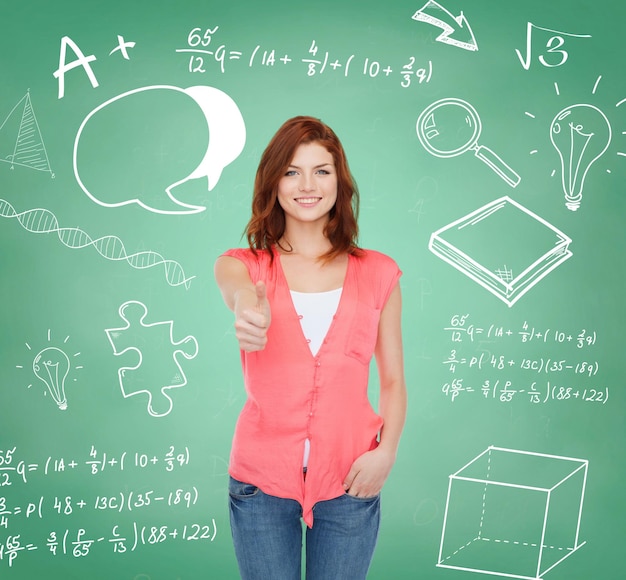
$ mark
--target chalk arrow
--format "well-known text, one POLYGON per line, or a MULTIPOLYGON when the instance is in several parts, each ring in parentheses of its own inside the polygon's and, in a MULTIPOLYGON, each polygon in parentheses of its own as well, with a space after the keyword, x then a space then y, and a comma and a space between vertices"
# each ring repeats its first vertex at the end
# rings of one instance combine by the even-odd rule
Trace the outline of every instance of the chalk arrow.
POLYGON ((456 17, 434 0, 430 0, 412 16, 413 20, 424 22, 435 26, 442 29, 441 33, 436 39, 436 41, 458 47, 466 50, 477 51, 478 47, 473 33, 469 23, 462 12, 456 17))

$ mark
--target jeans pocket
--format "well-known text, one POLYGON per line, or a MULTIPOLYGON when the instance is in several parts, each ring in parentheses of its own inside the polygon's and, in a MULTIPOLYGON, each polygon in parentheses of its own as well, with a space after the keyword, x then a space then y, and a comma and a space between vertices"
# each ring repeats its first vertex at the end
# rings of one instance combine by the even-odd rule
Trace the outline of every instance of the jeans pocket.
POLYGON ((357 502, 364 502, 362 503, 370 502, 372 503, 380 499, 380 493, 377 494, 373 496, 363 497, 359 497, 348 494, 350 493, 345 493, 344 496, 345 497, 351 500, 353 500, 357 502))
POLYGON ((228 491, 230 496, 234 498, 243 499, 247 497, 251 497, 257 495, 260 490, 257 486, 248 483, 242 482, 230 476, 229 481, 228 491))

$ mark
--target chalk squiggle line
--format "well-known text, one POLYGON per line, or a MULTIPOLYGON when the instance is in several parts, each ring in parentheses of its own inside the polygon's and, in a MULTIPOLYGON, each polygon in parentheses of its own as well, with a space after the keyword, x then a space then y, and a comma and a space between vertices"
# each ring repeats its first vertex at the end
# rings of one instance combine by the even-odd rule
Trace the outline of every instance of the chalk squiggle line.
POLYGON ((172 286, 184 285, 188 289, 191 281, 195 276, 187 278, 180 264, 176 261, 164 259, 159 253, 152 251, 143 251, 128 255, 121 239, 113 235, 105 236, 94 240, 85 232, 77 228, 60 228, 57 219, 53 213, 43 208, 37 208, 18 213, 8 201, 0 199, 0 216, 7 218, 16 218, 25 230, 35 233, 51 233, 56 232, 61 242, 69 248, 80 249, 92 245, 104 258, 114 261, 124 260, 132 267, 138 269, 144 269, 163 264, 167 281, 172 286))

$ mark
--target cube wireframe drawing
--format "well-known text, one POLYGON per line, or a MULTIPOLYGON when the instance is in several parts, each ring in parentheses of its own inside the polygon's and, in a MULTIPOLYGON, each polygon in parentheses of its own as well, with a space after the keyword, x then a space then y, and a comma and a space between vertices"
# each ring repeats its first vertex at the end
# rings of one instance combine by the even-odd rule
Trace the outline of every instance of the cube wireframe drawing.
POLYGON ((530 580, 538 580, 585 544, 579 537, 588 466, 587 460, 508 449, 491 446, 450 477, 437 567, 441 567, 530 580))

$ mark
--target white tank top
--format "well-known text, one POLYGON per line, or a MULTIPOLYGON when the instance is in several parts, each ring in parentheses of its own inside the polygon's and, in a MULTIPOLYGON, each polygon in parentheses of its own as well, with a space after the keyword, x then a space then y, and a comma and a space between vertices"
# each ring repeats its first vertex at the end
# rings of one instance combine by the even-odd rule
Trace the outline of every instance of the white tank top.
MULTIPOLYGON (((291 291, 291 296, 295 309, 299 316, 302 330, 312 354, 316 355, 329 329, 339 304, 342 288, 329 291, 309 293, 291 291)), ((307 437, 305 441, 303 460, 303 468, 307 467, 310 450, 310 441, 307 437)))
POLYGON ((337 309, 341 297, 342 287, 331 291, 324 292, 306 293, 291 291, 291 295, 295 309, 299 316, 303 333, 307 340, 311 351, 315 357, 327 333, 337 309))

